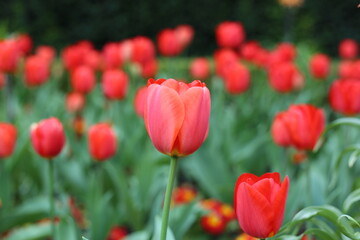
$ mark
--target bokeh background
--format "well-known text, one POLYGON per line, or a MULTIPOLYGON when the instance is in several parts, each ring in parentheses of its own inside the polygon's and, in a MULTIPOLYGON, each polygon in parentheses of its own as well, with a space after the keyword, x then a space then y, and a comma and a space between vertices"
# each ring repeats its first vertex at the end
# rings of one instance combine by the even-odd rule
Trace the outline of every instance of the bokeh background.
POLYGON ((188 51, 189 55, 200 55, 211 54, 216 45, 214 35, 214 29, 216 25, 225 20, 237 20, 242 22, 246 30, 247 39, 256 39, 266 46, 270 46, 284 39, 284 30, 289 22, 294 21, 292 41, 296 42, 305 42, 320 51, 333 55, 337 54, 337 46, 342 38, 353 38, 360 41, 360 10, 357 6, 359 1, 330 1, 324 0, 304 1, 301 7, 292 9, 289 17, 289 9, 283 7, 275 0, 229 0, 225 1, 211 0, 173 0, 169 1, 157 0, 75 0, 50 1, 38 0, 16 0, 6 1, 2 0, 2 9, 0 13, 0 25, 1 33, 22 31, 30 34, 36 43, 55 46, 59 49, 78 40, 87 39, 93 42, 99 48, 106 42, 115 41, 140 35, 148 36, 154 39, 159 31, 167 27, 174 27, 180 24, 190 24, 195 28, 196 36, 188 51))

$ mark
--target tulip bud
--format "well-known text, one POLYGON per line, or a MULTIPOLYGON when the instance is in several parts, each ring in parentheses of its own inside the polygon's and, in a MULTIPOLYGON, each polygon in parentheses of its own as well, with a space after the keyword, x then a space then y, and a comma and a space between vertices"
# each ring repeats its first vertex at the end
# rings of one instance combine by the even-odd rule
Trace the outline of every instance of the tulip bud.
POLYGON ((209 77, 210 67, 208 60, 205 58, 197 58, 193 60, 190 66, 190 72, 191 76, 195 79, 203 80, 209 77))
POLYGON ((33 43, 31 37, 27 34, 21 34, 17 36, 16 39, 19 49, 23 56, 24 55, 29 54, 30 50, 31 51, 33 43))
POLYGON ((55 49, 53 47, 49 46, 46 46, 45 45, 37 47, 36 52, 35 50, 36 55, 42 57, 46 59, 49 64, 52 62, 55 57, 56 53, 55 49))
POLYGON ((181 49, 183 49, 188 46, 191 42, 193 38, 194 34, 194 29, 189 25, 184 24, 177 26, 175 29, 175 33, 179 42, 181 46, 181 49))
POLYGON ((102 53, 104 59, 105 69, 114 69, 118 68, 122 65, 123 61, 121 53, 120 44, 116 43, 107 43, 104 47, 102 53))
POLYGON ((110 158, 114 155, 115 155, 117 147, 117 139, 115 134, 110 124, 106 123, 99 123, 94 125, 89 129, 88 134, 88 144, 90 153, 93 158, 98 161, 103 161, 110 158))
POLYGON ((332 83, 329 93, 329 98, 330 106, 336 111, 341 113, 345 115, 352 116, 360 113, 360 81, 356 79, 347 79, 345 80, 338 80, 332 83))
POLYGON ((16 71, 18 63, 21 57, 21 52, 16 41, 11 39, 9 40, 4 40, 0 42, 0 71, 4 72, 5 73, 13 73, 16 71))
POLYGON ((164 29, 159 33, 157 37, 158 45, 159 52, 164 56, 174 56, 179 55, 182 49, 180 43, 174 30, 170 29, 164 29))
POLYGON ((248 69, 243 65, 239 63, 236 63, 229 66, 224 78, 225 86, 228 92, 232 94, 239 94, 247 90, 250 84, 250 73, 248 69))
POLYGON ((112 70, 107 70, 103 73, 102 80, 102 86, 104 94, 108 99, 115 100, 120 100, 126 97, 128 86, 128 76, 123 71, 115 69, 112 70))
POLYGON ((155 47, 153 43, 149 38, 141 36, 137 36, 139 37, 134 38, 132 42, 132 61, 136 62, 137 63, 143 63, 155 58, 155 47))
POLYGON ((107 238, 107 240, 124 240, 128 234, 127 230, 123 227, 115 226, 113 227, 112 227, 109 234, 107 238))
POLYGON ((74 91, 85 94, 89 93, 94 88, 96 81, 94 72, 90 67, 83 65, 84 66, 77 67, 73 72, 71 75, 71 83, 74 90, 74 91))
POLYGON ((239 22, 235 22, 227 21, 219 24, 216 28, 216 38, 218 46, 223 47, 234 48, 238 48, 245 38, 245 32, 243 27, 241 23, 239 22))
POLYGON ((283 182, 281 182, 279 173, 267 173, 259 177, 248 173, 240 175, 236 183, 234 194, 234 206, 238 221, 241 228, 244 232, 253 237, 262 238, 268 238, 274 236, 279 230, 282 224, 286 203, 289 185, 289 178, 286 176, 283 182))
POLYGON ((51 117, 43 120, 38 123, 34 123, 31 127, 31 133, 30 131, 32 145, 35 151, 42 157, 50 159, 58 155, 62 150, 66 140, 62 124, 57 118, 51 117))
POLYGON ((199 148, 205 139, 207 135, 209 125, 210 109, 210 93, 205 84, 197 80, 189 84, 177 81, 173 79, 160 79, 156 81, 153 79, 149 79, 145 109, 144 119, 147 130, 152 141, 157 150, 165 154, 172 156, 185 156, 191 154, 199 148))
POLYGON ((73 113, 79 112, 84 108, 85 102, 85 98, 83 94, 76 92, 70 92, 72 93, 68 93, 66 97, 66 109, 70 112, 75 112, 73 113))
POLYGON ((17 135, 17 131, 15 127, 11 124, 5 123, 0 123, 0 159, 8 157, 12 154, 15 147, 17 135))
POLYGON ((43 57, 34 55, 29 57, 25 60, 25 82, 27 86, 38 86, 42 84, 48 80, 50 72, 49 65, 48 61, 44 58, 43 57))
POLYGON ((357 57, 358 53, 358 44, 355 40, 351 39, 345 39, 339 43, 339 54, 341 58, 348 59, 353 59, 357 57))
POLYGON ((304 84, 304 78, 295 65, 291 62, 282 62, 272 66, 269 72, 269 81, 272 88, 281 93, 286 93, 291 91, 297 89, 301 88, 304 84))
POLYGON ((315 54, 310 61, 310 72, 313 76, 314 77, 318 79, 323 79, 327 77, 329 73, 330 69, 330 61, 329 57, 324 54, 315 54))
POLYGON ((145 62, 141 63, 140 64, 141 72, 141 76, 144 78, 149 78, 153 77, 157 74, 158 66, 157 60, 154 58, 155 59, 150 59, 145 62))

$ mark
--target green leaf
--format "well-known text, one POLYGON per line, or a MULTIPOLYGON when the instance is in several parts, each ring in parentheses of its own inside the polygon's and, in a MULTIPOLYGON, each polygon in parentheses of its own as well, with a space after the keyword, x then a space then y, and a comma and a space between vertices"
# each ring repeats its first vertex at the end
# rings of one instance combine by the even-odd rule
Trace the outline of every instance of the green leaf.
POLYGON ((340 240, 337 237, 332 234, 331 234, 325 230, 314 228, 313 228, 306 230, 304 233, 304 235, 308 235, 309 234, 314 235, 320 239, 327 240, 340 240))
MULTIPOLYGON (((158 240, 160 239, 161 231, 162 219, 158 216, 156 216, 155 219, 155 224, 154 229, 153 240, 158 240)), ((168 226, 166 240, 175 240, 175 239, 174 235, 172 231, 168 226)))
POLYGON ((343 206, 343 210, 344 212, 348 212, 353 204, 359 201, 360 201, 360 189, 358 189, 356 190, 349 194, 349 195, 345 200, 343 206))
POLYGON ((342 215, 338 218, 337 225, 343 234, 350 238, 354 240, 359 240, 360 238, 360 234, 359 232, 355 232, 354 228, 351 226, 354 225, 358 228, 360 228, 360 225, 355 219, 348 215, 342 215))
POLYGON ((12 232, 9 237, 8 237, 3 240, 37 240, 44 239, 49 236, 50 236, 50 221, 49 223, 35 224, 33 224, 23 227, 17 229, 12 232))

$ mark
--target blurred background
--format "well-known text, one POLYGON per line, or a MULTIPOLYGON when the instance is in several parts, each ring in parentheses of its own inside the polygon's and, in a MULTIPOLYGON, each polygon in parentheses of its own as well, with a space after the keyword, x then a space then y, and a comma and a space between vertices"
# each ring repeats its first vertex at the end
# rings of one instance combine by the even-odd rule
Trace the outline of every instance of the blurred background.
MULTIPOLYGON (((351 38, 360 41, 360 33, 358 28, 360 21, 360 11, 357 7, 359 1, 330 1, 322 0, 301 2, 299 7, 290 9, 281 5, 275 0, 264 0, 260 1, 248 0, 229 0, 225 1, 209 0, 173 0, 169 1, 155 0, 120 0, 76 0, 49 1, 39 0, 14 0, 10 1, 3 1, 2 11, 0 11, 0 24, 1 34, 23 31, 28 33, 33 37, 35 44, 45 44, 54 46, 59 49, 76 41, 86 39, 90 40, 99 48, 106 42, 115 41, 140 35, 148 36, 154 39, 158 32, 167 27, 174 27, 180 24, 190 24, 195 28, 196 36, 188 51, 190 56, 211 54, 216 45, 214 34, 214 28, 223 20, 237 20, 242 22, 246 30, 248 40, 255 39, 260 41, 264 46, 269 47, 280 41, 284 40, 284 30, 293 22, 293 29, 287 30, 293 32, 292 39, 295 43, 302 42, 308 43, 317 50, 333 55, 337 54, 337 46, 342 38, 351 38)), ((281 0, 289 4, 296 3, 300 0, 281 0)))

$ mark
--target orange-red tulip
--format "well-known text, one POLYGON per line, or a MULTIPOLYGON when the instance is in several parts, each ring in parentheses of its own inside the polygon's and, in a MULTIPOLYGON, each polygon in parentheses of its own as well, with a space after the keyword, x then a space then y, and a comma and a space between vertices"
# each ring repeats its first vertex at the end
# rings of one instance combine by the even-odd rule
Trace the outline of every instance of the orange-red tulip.
POLYGON ((188 203, 192 201, 196 198, 197 192, 194 188, 184 185, 186 186, 182 186, 175 188, 172 194, 172 200, 175 205, 187 204, 188 203))
POLYGON ((158 34, 157 39, 158 47, 160 54, 164 55, 165 56, 175 56, 179 54, 182 50, 180 43, 177 37, 176 32, 172 29, 164 29, 158 34))
POLYGON ((345 39, 339 43, 339 54, 341 58, 348 59, 353 59, 357 57, 358 53, 358 44, 355 40, 351 39, 345 39))
POLYGON ((117 139, 115 133, 110 124, 106 123, 99 123, 94 125, 89 129, 88 134, 88 144, 90 153, 93 158, 98 161, 105 161, 105 160, 110 158, 114 155, 115 155, 117 147, 117 139))
POLYGON ((111 70, 107 70, 103 73, 102 80, 102 87, 104 95, 109 99, 114 100, 120 100, 126 97, 128 86, 128 77, 124 71, 116 69, 109 69, 111 70))
POLYGON ((73 113, 79 112, 82 110, 85 104, 85 98, 83 94, 76 92, 72 92, 67 94, 65 104, 66 102, 66 109, 70 112, 75 112, 73 113))
POLYGON ((269 81, 272 88, 281 93, 286 93, 291 91, 297 89, 301 88, 304 84, 304 79, 303 75, 299 72, 298 68, 291 62, 281 62, 271 67, 269 71, 269 81))
POLYGON ((245 38, 245 32, 243 27, 241 23, 237 22, 226 21, 221 23, 216 27, 216 38, 218 46, 223 47, 234 48, 238 48, 245 38))
POLYGON ((236 63, 231 65, 226 73, 224 78, 225 86, 228 92, 232 94, 239 94, 247 90, 250 84, 250 73, 248 69, 245 66, 240 63, 236 63))
POLYGON ((310 72, 314 78, 321 79, 323 79, 327 77, 330 71, 330 59, 327 55, 323 54, 315 54, 311 59, 309 69, 310 67, 310 72))
POLYGON ((289 185, 289 180, 287 175, 282 183, 281 181, 279 173, 267 173, 259 177, 249 173, 243 173, 238 179, 235 186, 234 197, 234 206, 238 221, 241 228, 244 232, 253 237, 262 238, 266 238, 274 236, 280 228, 283 220, 289 185))
POLYGON ((191 154, 199 148, 206 138, 209 126, 210 108, 210 93, 206 85, 198 80, 188 84, 171 79, 160 79, 156 81, 153 79, 149 79, 144 117, 147 130, 152 141, 157 150, 165 154, 172 156, 185 156, 191 154))
POLYGON ((329 93, 329 101, 332 108, 336 111, 348 116, 359 114, 360 112, 360 81, 356 79, 349 79, 345 80, 338 80, 332 83, 329 93))
POLYGON ((86 94, 93 90, 94 87, 96 82, 96 78, 95 75, 94 70, 89 67, 89 66, 84 65, 78 67, 72 72, 71 77, 71 84, 74 91, 81 93, 86 94))
POLYGON ((17 131, 15 127, 11 124, 7 123, 0 123, 0 159, 3 158, 9 157, 12 154, 15 147, 17 135, 17 131))
POLYGON ((50 72, 50 68, 49 63, 44 57, 34 55, 29 57, 25 60, 25 84, 28 86, 37 86, 41 85, 47 81, 49 77, 50 72))
POLYGON ((145 102, 147 98, 147 86, 145 86, 138 89, 135 96, 134 103, 135 110, 138 115, 142 117, 144 116, 145 102))
POLYGON ((292 146, 299 150, 313 150, 325 126, 325 115, 323 110, 309 104, 301 104, 297 105, 291 105, 288 110, 277 114, 274 121, 272 129, 272 134, 275 142, 282 146, 292 146))
POLYGON ((1 71, 5 73, 13 73, 16 71, 18 63, 21 57, 21 52, 18 45, 16 41, 12 39, 8 39, 0 42, 0 71, 1 71))
POLYGON ((200 223, 202 228, 208 233, 213 235, 217 235, 221 234, 225 231, 227 223, 225 220, 215 213, 211 213, 202 217, 201 216, 200 223))
POLYGON ((35 151, 41 156, 45 158, 50 159, 58 155, 62 150, 66 140, 62 124, 56 117, 50 117, 52 118, 45 119, 37 123, 34 123, 31 127, 31 139, 32 145, 35 151))
POLYGON ((192 62, 190 66, 190 73, 193 78, 193 79, 197 79, 202 80, 207 79, 209 76, 210 70, 210 66, 209 62, 206 58, 200 57, 202 58, 195 58, 192 62))

